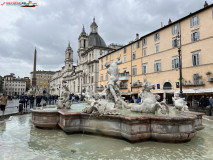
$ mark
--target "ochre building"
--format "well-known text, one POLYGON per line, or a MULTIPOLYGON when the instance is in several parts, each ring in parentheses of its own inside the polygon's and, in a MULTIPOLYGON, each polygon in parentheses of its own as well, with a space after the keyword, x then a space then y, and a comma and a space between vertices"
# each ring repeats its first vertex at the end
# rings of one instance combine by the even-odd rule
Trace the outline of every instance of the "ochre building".
POLYGON ((136 40, 110 53, 99 58, 99 91, 103 90, 107 83, 109 76, 105 67, 106 62, 116 61, 120 57, 123 63, 119 65, 120 76, 119 80, 120 90, 124 96, 133 95, 137 95, 142 88, 142 82, 146 79, 151 83, 156 85, 153 92, 161 95, 161 99, 163 99, 171 102, 171 98, 176 91, 177 94, 180 90, 179 85, 180 85, 179 80, 180 75, 179 72, 179 63, 178 48, 180 48, 181 52, 183 83, 183 93, 188 96, 191 95, 209 95, 213 93, 213 4, 212 4, 186 16, 174 22, 162 27, 161 28, 139 38, 136 35, 136 40))

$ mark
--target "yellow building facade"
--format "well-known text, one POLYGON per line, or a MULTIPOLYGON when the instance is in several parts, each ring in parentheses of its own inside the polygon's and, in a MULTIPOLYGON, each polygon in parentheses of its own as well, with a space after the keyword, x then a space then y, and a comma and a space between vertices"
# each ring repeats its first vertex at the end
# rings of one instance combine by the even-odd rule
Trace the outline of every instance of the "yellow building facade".
POLYGON ((179 87, 179 65, 178 48, 181 48, 181 54, 183 82, 183 93, 188 94, 213 94, 213 4, 180 19, 146 35, 126 45, 119 49, 99 58, 99 91, 101 91, 104 86, 106 86, 109 75, 107 75, 107 70, 104 66, 106 62, 116 61, 118 57, 122 60, 122 64, 119 65, 120 76, 119 80, 120 90, 123 95, 130 95, 139 93, 142 89, 141 84, 146 78, 151 83, 155 85, 154 93, 162 94, 161 98, 164 99, 171 98, 175 92, 179 92, 180 88, 179 87))

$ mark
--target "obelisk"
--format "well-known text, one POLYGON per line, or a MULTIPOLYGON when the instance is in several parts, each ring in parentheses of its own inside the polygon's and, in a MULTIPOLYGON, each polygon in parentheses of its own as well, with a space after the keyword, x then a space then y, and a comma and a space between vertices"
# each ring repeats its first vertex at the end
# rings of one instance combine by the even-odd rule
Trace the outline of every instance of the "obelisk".
POLYGON ((32 84, 33 87, 36 87, 36 58, 37 52, 35 47, 34 56, 34 64, 33 71, 32 84))

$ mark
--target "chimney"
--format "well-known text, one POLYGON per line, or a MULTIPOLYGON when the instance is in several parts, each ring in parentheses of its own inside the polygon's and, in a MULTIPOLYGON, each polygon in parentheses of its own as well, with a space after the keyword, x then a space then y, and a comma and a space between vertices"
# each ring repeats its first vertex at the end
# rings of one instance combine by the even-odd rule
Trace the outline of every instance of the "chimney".
POLYGON ((171 19, 169 17, 168 25, 172 23, 171 19))
POLYGON ((140 34, 136 33, 136 39, 134 40, 138 40, 139 39, 139 35, 140 34))
POLYGON ((163 22, 161 22, 161 29, 163 26, 163 22))

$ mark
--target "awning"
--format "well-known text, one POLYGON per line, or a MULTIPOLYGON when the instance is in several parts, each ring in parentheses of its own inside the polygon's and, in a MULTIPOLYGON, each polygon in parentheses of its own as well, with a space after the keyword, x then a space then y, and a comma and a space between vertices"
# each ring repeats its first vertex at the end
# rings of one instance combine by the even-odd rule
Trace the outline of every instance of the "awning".
MULTIPOLYGON (((210 89, 191 89, 183 90, 183 93, 187 93, 185 94, 190 93, 194 94, 203 93, 213 93, 213 88, 208 88, 210 89)), ((179 91, 174 92, 177 93, 179 93, 179 91)))

